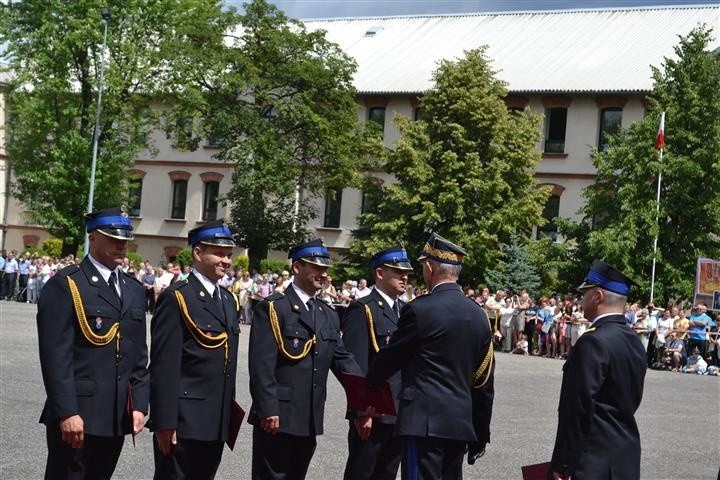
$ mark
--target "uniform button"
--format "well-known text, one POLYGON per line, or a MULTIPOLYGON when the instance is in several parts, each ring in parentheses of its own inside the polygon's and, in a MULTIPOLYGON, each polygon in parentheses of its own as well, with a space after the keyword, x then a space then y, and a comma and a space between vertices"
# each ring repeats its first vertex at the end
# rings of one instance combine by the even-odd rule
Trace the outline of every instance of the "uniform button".
POLYGON ((313 384, 313 388, 317 388, 317 384, 313 384))
POLYGON ((187 396, 188 394, 187 390, 186 392, 185 390, 184 395, 187 396))
POLYGON ((315 351, 315 354, 316 356, 319 355, 319 351, 315 351))
POLYGON ((121 376, 118 376, 117 379, 119 382, 121 380, 121 376))
POLYGON ((207 328, 210 328, 212 326, 209 324, 208 323, 207 328))
POLYGON ((317 369, 317 368, 314 368, 313 370, 316 374, 318 370, 317 369))

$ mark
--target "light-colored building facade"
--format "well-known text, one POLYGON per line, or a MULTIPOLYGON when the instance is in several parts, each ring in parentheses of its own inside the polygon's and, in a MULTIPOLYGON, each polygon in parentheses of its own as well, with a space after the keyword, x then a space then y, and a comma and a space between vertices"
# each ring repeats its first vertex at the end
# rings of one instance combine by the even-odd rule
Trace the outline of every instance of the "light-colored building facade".
MULTIPOLYGON (((493 60, 498 76, 508 83, 507 108, 528 108, 544 116, 538 150, 544 153, 535 173, 538 184, 552 185, 552 194, 545 215, 578 218, 583 189, 594 182, 595 174, 591 156, 592 147, 602 147, 603 132, 640 120, 647 112, 645 97, 652 88, 650 65, 659 66, 665 57, 671 57, 679 35, 685 35, 700 23, 716 27, 714 48, 720 47, 720 6, 709 6, 575 11, 326 20, 306 22, 308 29, 321 29, 359 64, 354 83, 358 91, 358 120, 382 122, 385 145, 392 147, 400 135, 392 119, 399 115, 413 118, 417 112, 419 96, 432 87, 432 73, 441 59, 459 58, 465 51, 487 44, 487 56, 493 60)), ((209 218, 228 216, 227 207, 213 204, 213 197, 227 192, 231 186, 232 166, 212 159, 216 149, 204 142, 195 152, 177 150, 162 132, 155 133, 153 143, 158 153, 142 152, 130 173, 142 179, 140 202, 134 212, 137 252, 154 262, 167 261, 184 245, 187 232, 209 218)), ((347 248, 363 205, 362 191, 347 189, 335 200, 321 198, 316 201, 318 216, 308 225, 337 254, 347 248)), ((6 222, 6 247, 19 249, 42 241, 48 234, 41 228, 28 224, 22 208, 10 198, 6 222)), ((555 235, 552 223, 538 234, 555 235)), ((382 173, 372 173, 384 182, 393 178, 382 173)))

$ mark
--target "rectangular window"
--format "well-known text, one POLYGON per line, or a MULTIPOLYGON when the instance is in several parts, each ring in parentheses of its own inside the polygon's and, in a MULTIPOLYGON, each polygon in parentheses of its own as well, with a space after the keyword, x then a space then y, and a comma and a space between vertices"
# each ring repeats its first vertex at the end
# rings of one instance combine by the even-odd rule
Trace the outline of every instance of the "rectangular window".
POLYGON ((559 215, 560 197, 557 195, 551 195, 548 199, 542 213, 543 218, 547 220, 546 224, 537 228, 537 235, 536 237, 538 240, 545 237, 550 237, 553 241, 557 241, 557 236, 558 228, 555 220, 559 215))
POLYGON ((212 221, 217 219, 218 201, 217 201, 219 193, 219 182, 215 181, 209 181, 204 183, 203 212, 202 220, 207 221, 212 221))
POLYGON ((384 134, 385 118, 385 107, 371 107, 368 111, 368 121, 376 123, 380 128, 380 132, 384 134))
POLYGON ((567 108, 558 107, 548 109, 546 113, 546 125, 544 153, 565 153, 565 141, 567 122, 567 108))
POLYGON ((339 228, 340 224, 340 218, 342 199, 342 191, 339 192, 331 190, 326 193, 325 200, 325 206, 323 226, 329 228, 339 228))
POLYGON ((367 213, 375 208, 375 203, 370 195, 366 193, 362 193, 361 206, 361 214, 367 213))
POLYGON ((622 108, 607 108, 600 111, 600 128, 598 144, 598 150, 603 151, 607 150, 608 134, 615 135, 620 132, 622 120, 622 108))
POLYGON ((128 215, 132 217, 139 217, 140 213, 142 194, 143 178, 134 178, 131 182, 128 194, 128 202, 129 208, 128 215))
POLYGON ((416 107, 414 110, 414 120, 416 121, 423 120, 425 116, 425 113, 422 107, 416 107))
POLYGON ((188 180, 175 180, 173 183, 173 194, 172 201, 171 218, 176 219, 185 219, 185 214, 188 180))

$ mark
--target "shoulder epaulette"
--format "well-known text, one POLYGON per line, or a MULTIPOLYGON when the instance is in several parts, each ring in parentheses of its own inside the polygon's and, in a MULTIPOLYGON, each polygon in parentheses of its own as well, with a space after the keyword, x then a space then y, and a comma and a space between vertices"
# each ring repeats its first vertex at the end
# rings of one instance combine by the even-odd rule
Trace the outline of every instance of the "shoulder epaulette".
POLYGON ((280 292, 273 292, 273 293, 265 298, 265 300, 270 301, 274 301, 279 299, 285 297, 284 293, 280 292))
POLYGON ((56 272, 54 276, 62 277, 66 277, 80 271, 80 266, 77 264, 72 264, 74 265, 69 265, 56 272))

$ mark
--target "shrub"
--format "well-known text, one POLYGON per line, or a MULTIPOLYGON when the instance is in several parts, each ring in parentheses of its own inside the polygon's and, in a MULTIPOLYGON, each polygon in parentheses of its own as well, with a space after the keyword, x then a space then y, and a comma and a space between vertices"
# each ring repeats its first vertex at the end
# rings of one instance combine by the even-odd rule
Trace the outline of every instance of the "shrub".
POLYGON ((142 256, 139 254, 135 252, 127 251, 126 253, 126 257, 130 260, 131 264, 135 266, 135 268, 140 268, 144 260, 142 256))
POLYGON ((247 271, 249 267, 249 260, 248 256, 242 255, 235 257, 232 262, 232 266, 233 270, 238 270, 236 269, 240 268, 244 271, 247 271))
POLYGON ((175 263, 179 264, 180 268, 182 269, 186 266, 192 266, 193 262, 193 257, 191 248, 186 248, 177 253, 175 259, 175 263))
POLYGON ((63 243, 61 239, 55 238, 51 238, 44 240, 40 250, 42 254, 53 258, 57 258, 61 255, 63 243))
POLYGON ((273 273, 279 273, 284 270, 288 270, 289 268, 288 262, 285 260, 278 260, 266 258, 260 261, 260 273, 265 273, 268 269, 272 269, 273 273))

